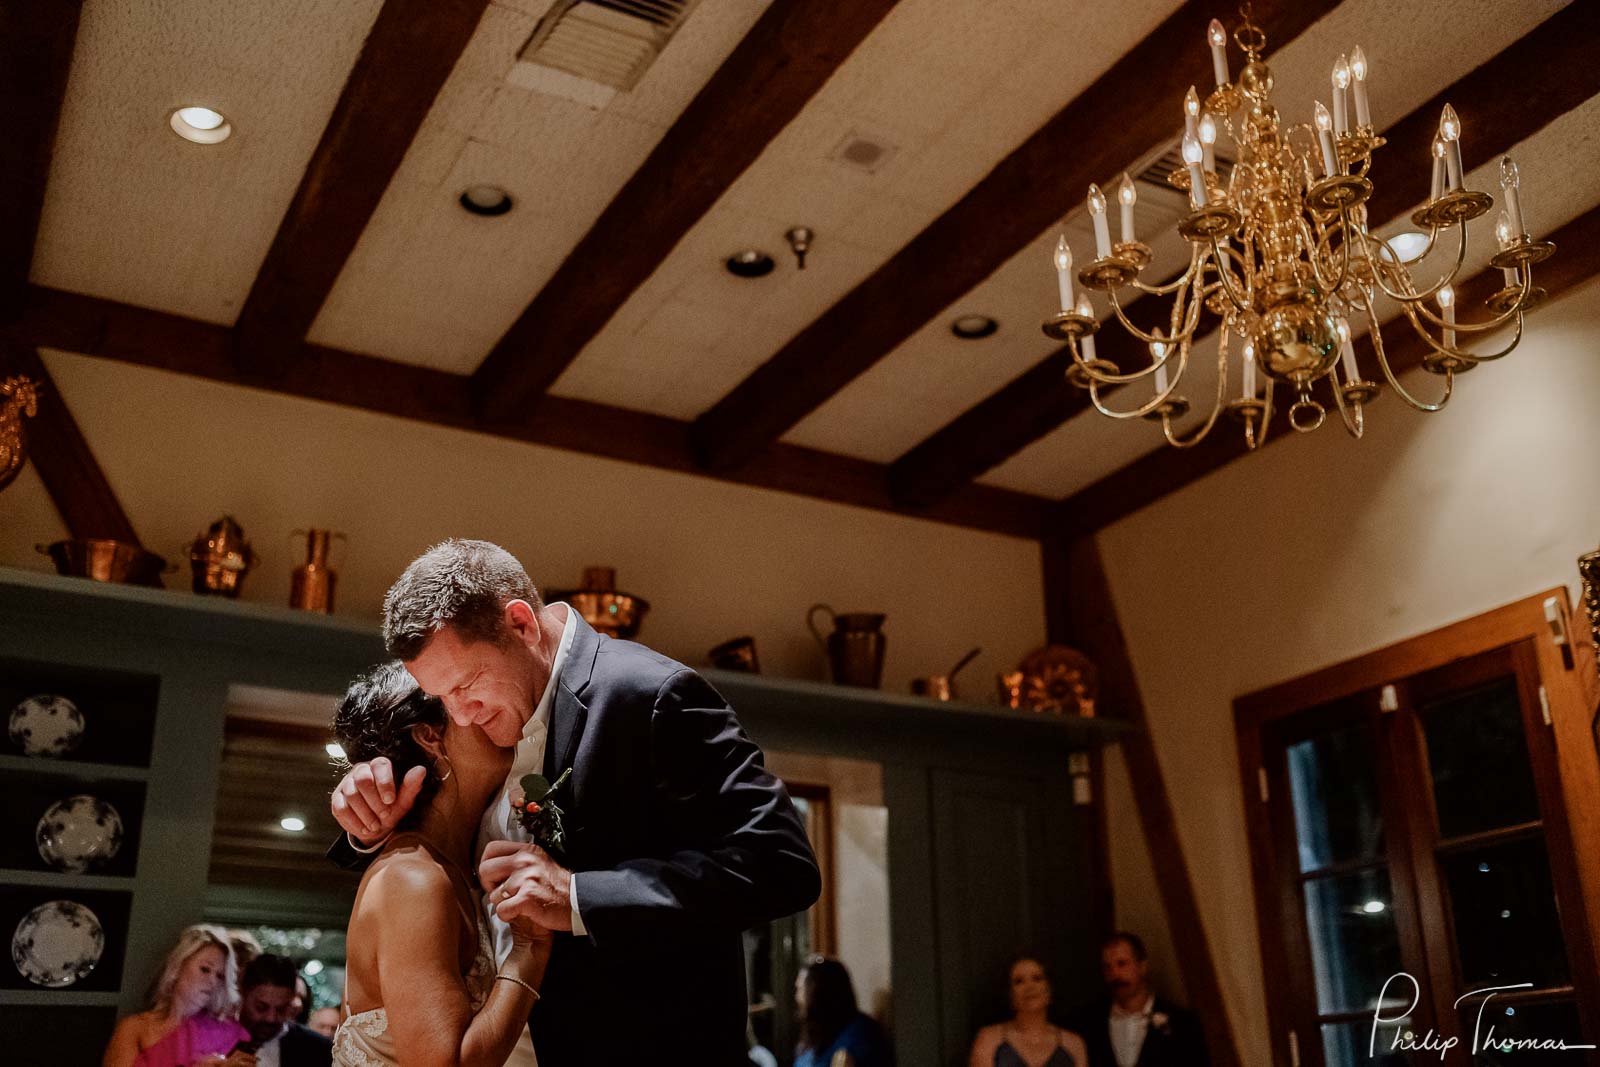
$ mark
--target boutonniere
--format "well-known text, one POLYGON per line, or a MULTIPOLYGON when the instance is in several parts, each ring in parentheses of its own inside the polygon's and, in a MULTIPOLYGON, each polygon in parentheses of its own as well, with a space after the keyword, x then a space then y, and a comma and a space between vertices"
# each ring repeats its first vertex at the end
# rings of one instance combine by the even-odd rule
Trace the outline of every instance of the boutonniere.
POLYGON ((1152 1012, 1149 1018, 1150 1025, 1163 1035, 1170 1035, 1170 1018, 1165 1012, 1152 1012))
POLYGON ((539 774, 529 774, 522 777, 519 782, 523 792, 522 798, 512 799, 512 807, 519 823, 529 835, 532 842, 538 845, 559 862, 563 860, 566 840, 562 809, 551 797, 567 782, 571 774, 571 768, 567 768, 553 784, 539 774))

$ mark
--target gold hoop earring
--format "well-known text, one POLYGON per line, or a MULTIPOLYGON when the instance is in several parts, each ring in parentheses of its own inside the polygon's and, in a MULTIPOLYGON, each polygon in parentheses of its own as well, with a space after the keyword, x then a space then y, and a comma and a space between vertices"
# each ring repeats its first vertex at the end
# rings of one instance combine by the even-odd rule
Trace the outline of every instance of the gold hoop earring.
POLYGON ((444 774, 437 777, 437 782, 441 784, 449 780, 453 773, 453 765, 450 760, 449 757, 441 754, 437 759, 443 762, 447 765, 447 769, 444 774))

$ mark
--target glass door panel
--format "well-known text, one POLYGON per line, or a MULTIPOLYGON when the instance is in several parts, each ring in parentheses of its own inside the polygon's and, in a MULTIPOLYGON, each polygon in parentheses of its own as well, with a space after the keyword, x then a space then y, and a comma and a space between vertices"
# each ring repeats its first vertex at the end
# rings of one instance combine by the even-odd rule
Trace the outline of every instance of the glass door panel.
POLYGON ((1418 709, 1424 728, 1440 838, 1447 840, 1469 834, 1540 820, 1539 801, 1525 734, 1516 676, 1510 675, 1491 683, 1425 703, 1418 709))
POLYGON ((1304 874, 1348 861, 1376 859, 1383 854, 1384 823, 1378 796, 1374 755, 1376 744, 1373 727, 1362 723, 1287 745, 1286 753, 1300 871, 1304 874))
POLYGON ((1539 989, 1565 985, 1570 976, 1544 839, 1540 836, 1468 850, 1440 857, 1440 870, 1451 904, 1451 917, 1461 977, 1466 987, 1531 982, 1539 989))
POLYGON ((1384 866, 1352 872, 1308 879, 1303 884, 1306 924, 1311 953, 1318 1014, 1327 1015, 1372 1010, 1387 979, 1402 970, 1399 937, 1395 922, 1389 872, 1384 866))

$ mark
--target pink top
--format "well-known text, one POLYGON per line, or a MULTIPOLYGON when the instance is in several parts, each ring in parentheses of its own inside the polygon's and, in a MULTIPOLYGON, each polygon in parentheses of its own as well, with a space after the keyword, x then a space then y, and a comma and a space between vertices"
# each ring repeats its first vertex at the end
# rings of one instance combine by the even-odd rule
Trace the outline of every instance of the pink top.
POLYGON ((191 1016, 160 1041, 144 1050, 136 1057, 133 1067, 188 1067, 210 1056, 227 1056, 237 1042, 248 1040, 250 1036, 243 1026, 233 1019, 219 1019, 203 1012, 191 1016))

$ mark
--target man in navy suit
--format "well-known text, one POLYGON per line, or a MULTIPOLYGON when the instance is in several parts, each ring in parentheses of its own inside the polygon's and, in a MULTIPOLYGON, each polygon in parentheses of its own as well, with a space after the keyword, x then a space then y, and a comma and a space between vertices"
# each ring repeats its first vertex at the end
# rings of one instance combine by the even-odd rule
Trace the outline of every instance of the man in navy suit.
POLYGON ((1116 931, 1102 943, 1101 964, 1109 999, 1080 1011, 1069 1023, 1085 1040, 1090 1067, 1209 1067, 1209 1058, 1202 1024, 1191 1011, 1154 994, 1148 984, 1148 956, 1142 940, 1130 931, 1116 931))
POLYGON ((254 1048, 254 1067, 329 1067, 333 1054, 330 1040, 295 1021, 292 1008, 297 994, 297 970, 292 960, 280 955, 262 954, 245 966, 240 982, 241 994, 240 1022, 249 1032, 254 1048))
MULTIPOLYGON (((475 726, 515 756, 506 787, 479 826, 480 878, 499 921, 523 915, 558 933, 540 997, 529 1020, 539 1058, 554 1066, 646 1063, 745 1064, 746 996, 740 931, 811 906, 821 892, 818 870, 801 821, 781 783, 764 769, 761 752, 745 735, 728 703, 692 670, 643 646, 598 634, 565 604, 544 604, 520 563, 504 549, 483 541, 447 541, 416 559, 390 590, 385 602, 385 646, 459 726, 475 726), (538 771, 551 783, 570 770, 570 779, 551 797, 563 811, 566 834, 559 858, 533 843, 512 812, 522 776, 538 771)), ((331 798, 334 815, 362 851, 374 851, 415 799, 423 780, 420 766, 396 784, 386 760, 353 767, 331 798)), ((344 839, 334 858, 359 862, 344 839)), ((509 931, 496 921, 502 956, 509 948, 509 931)))

